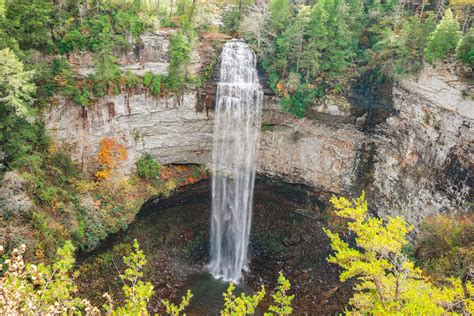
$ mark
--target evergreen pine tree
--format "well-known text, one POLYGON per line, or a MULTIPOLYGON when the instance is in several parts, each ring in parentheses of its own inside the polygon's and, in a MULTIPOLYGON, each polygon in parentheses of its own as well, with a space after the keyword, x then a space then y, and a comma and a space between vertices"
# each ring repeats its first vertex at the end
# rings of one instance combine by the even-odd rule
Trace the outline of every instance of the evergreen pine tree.
POLYGON ((459 41, 461 34, 460 29, 460 25, 458 21, 454 16, 451 9, 447 9, 441 21, 437 26, 435 30, 431 35, 427 46, 425 51, 426 55, 426 60, 430 63, 435 61, 440 60, 446 57, 450 54, 454 52, 459 41))

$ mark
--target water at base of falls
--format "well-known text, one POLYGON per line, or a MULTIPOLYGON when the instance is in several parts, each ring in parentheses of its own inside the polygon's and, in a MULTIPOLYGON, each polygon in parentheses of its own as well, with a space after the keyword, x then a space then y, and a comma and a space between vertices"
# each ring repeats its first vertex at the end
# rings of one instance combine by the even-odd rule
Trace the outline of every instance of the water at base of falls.
POLYGON ((211 255, 209 269, 213 276, 229 281, 238 282, 242 271, 247 265, 247 255, 251 223, 257 149, 258 145, 263 94, 258 78, 256 67, 256 57, 247 44, 237 40, 232 40, 225 44, 222 51, 220 77, 217 90, 214 130, 212 177, 211 255))

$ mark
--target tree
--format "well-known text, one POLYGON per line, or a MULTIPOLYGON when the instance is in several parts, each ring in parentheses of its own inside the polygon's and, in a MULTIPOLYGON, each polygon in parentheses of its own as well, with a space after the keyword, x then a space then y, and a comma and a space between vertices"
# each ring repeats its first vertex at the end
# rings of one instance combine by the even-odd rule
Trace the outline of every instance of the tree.
POLYGON ((460 25, 458 21, 453 15, 451 9, 447 9, 442 19, 430 36, 425 52, 426 54, 426 60, 430 63, 444 58, 455 51, 461 35, 460 29, 460 25))
POLYGON ((31 154, 34 148, 44 144, 45 136, 42 132, 42 127, 40 122, 33 119, 35 115, 32 106, 34 99, 33 97, 36 91, 36 87, 33 81, 34 71, 26 71, 23 64, 8 47, 0 51, 0 146, 5 156, 5 165, 9 168, 16 164, 16 168, 20 165, 28 165, 27 161, 38 157, 31 154))
POLYGON ((457 56, 457 60, 459 61, 466 66, 472 68, 470 69, 474 69, 474 29, 471 29, 462 39, 457 48, 456 55, 457 56))
POLYGON ((270 5, 270 17, 271 15, 270 24, 271 27, 274 32, 278 32, 284 29, 289 21, 290 13, 288 0, 271 0, 270 5))
POLYGON ((169 73, 167 83, 172 90, 177 91, 181 89, 185 82, 186 76, 186 66, 190 60, 190 56, 192 49, 192 38, 188 37, 182 30, 180 30, 171 36, 169 55, 170 53, 170 60, 169 73))
POLYGON ((287 50, 286 54, 288 57, 289 63, 293 66, 295 71, 299 72, 301 68, 301 62, 304 56, 305 32, 308 24, 310 20, 310 14, 311 10, 309 6, 300 6, 298 13, 295 18, 291 25, 283 32, 282 37, 278 39, 281 46, 285 45, 281 42, 284 42, 287 50))
POLYGON ((118 144, 116 141, 111 138, 103 138, 100 142, 99 147, 99 151, 97 155, 97 159, 99 167, 95 175, 99 180, 107 179, 115 168, 118 161, 123 161, 127 159, 127 152, 126 148, 122 144, 118 144))
POLYGON ((160 176, 160 172, 161 168, 160 164, 154 160, 153 156, 149 153, 145 153, 136 163, 136 174, 140 177, 146 179, 152 179, 157 178, 160 176))
POLYGON ((474 302, 468 295, 474 291, 474 287, 470 281, 465 284, 467 292, 465 297, 462 281, 458 278, 447 279, 444 287, 435 287, 405 254, 402 250, 408 243, 406 237, 412 227, 407 225, 403 217, 388 217, 386 222, 378 218, 368 216, 368 206, 363 194, 352 202, 343 197, 332 197, 331 202, 334 206, 336 215, 347 220, 347 229, 356 236, 355 241, 356 247, 351 247, 347 242, 343 241, 337 233, 324 229, 330 240, 334 253, 327 260, 342 267, 343 271, 340 275, 341 282, 353 278, 358 280, 354 288, 355 293, 349 302, 353 312, 378 315, 395 314, 408 315, 441 314, 456 312, 471 314, 474 310, 474 302))
POLYGON ((259 58, 266 58, 272 53, 272 43, 269 32, 268 26, 270 19, 270 13, 267 1, 259 1, 253 5, 249 6, 244 17, 239 30, 243 35, 246 40, 252 47, 259 58))
POLYGON ((26 117, 31 116, 31 111, 30 107, 34 100, 33 96, 36 90, 36 87, 33 82, 34 71, 25 71, 23 64, 9 48, 6 48, 0 51, 0 103, 10 109, 15 116, 22 117, 26 117))
MULTIPOLYGON (((111 53, 112 47, 103 47, 94 54, 94 60, 95 72, 93 76, 94 84, 94 91, 96 95, 100 97, 109 94, 113 94, 114 91, 110 91, 112 87, 116 87, 116 83, 120 78, 121 75, 120 68, 117 62, 117 58, 111 53)), ((115 94, 118 94, 118 91, 115 91, 115 94)))
MULTIPOLYGON (((25 264, 23 257, 26 249, 25 244, 13 250, 10 257, 0 267, 0 307, 0 314, 13 315, 23 314, 52 315, 60 314, 73 315, 80 315, 83 309, 86 315, 100 315, 100 309, 92 305, 88 300, 79 298, 74 295, 77 291, 77 286, 70 274, 75 262, 74 253, 75 249, 71 242, 67 241, 62 248, 58 248, 56 261, 52 265, 38 264, 40 265, 25 264)), ((124 305, 114 308, 113 300, 107 293, 103 294, 109 302, 102 307, 112 315, 148 315, 147 304, 154 292, 151 283, 142 281, 143 269, 146 263, 146 258, 143 252, 139 247, 137 240, 134 240, 133 251, 127 256, 122 257, 127 269, 120 276, 124 284, 122 289, 125 297, 124 305)), ((3 247, 0 245, 0 255, 3 255, 3 247)))
POLYGON ((54 7, 52 2, 48 0, 16 0, 7 3, 4 22, 5 28, 9 34, 14 35, 22 49, 29 49, 31 48, 41 50, 51 51, 53 47, 53 41, 51 31, 54 22, 53 17, 54 7))
POLYGON ((429 36, 434 29, 435 25, 434 16, 430 14, 426 19, 421 20, 416 16, 406 18, 403 23, 399 34, 396 38, 396 42, 392 52, 395 54, 395 73, 401 75, 409 73, 417 73, 420 69, 421 71, 424 52, 424 50, 427 44, 429 36))

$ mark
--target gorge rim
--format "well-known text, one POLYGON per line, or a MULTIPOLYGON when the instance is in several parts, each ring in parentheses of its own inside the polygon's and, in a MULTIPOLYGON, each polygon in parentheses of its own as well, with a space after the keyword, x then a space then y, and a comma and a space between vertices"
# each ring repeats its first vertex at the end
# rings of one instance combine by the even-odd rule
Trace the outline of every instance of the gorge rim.
POLYGON ((237 40, 232 40, 225 44, 222 52, 220 78, 217 89, 212 168, 212 205, 211 228, 211 260, 209 266, 210 271, 214 277, 236 282, 240 279, 242 270, 247 267, 247 256, 252 215, 252 206, 256 164, 256 155, 258 145, 263 94, 258 78, 256 67, 256 57, 247 44, 237 40))

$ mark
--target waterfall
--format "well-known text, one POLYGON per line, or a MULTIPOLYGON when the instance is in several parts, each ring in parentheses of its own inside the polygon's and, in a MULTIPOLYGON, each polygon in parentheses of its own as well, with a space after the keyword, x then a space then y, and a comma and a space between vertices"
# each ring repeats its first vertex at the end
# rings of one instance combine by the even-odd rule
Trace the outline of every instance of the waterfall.
POLYGON ((256 65, 256 57, 247 44, 237 40, 231 40, 224 45, 221 58, 220 78, 217 89, 214 130, 212 178, 211 254, 210 271, 214 277, 230 281, 238 282, 242 272, 247 266, 247 256, 252 214, 252 207, 257 151, 260 128, 260 121, 263 93, 258 80, 256 65))

